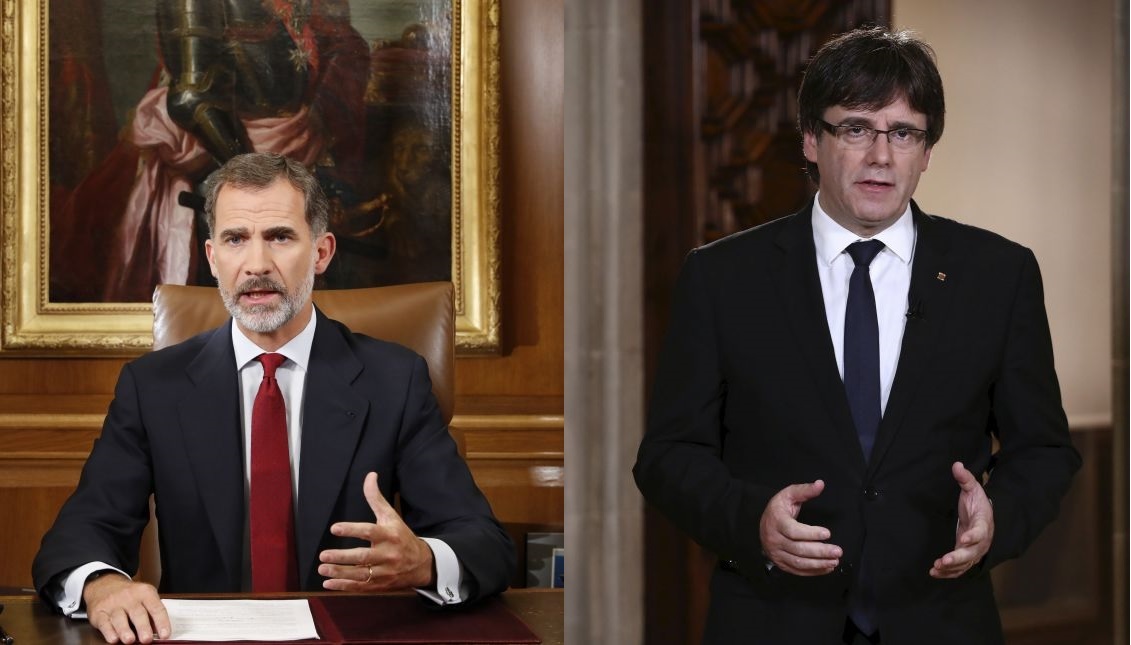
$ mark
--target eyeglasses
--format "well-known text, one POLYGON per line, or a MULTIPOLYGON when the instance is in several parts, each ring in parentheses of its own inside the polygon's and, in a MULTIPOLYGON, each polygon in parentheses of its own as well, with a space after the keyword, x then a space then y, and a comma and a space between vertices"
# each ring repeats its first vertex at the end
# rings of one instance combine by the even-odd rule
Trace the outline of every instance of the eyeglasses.
POLYGON ((820 120, 823 129, 835 136, 846 149, 861 150, 869 148, 873 145, 879 134, 884 134, 893 150, 904 152, 914 151, 925 141, 927 134, 926 130, 911 128, 901 128, 889 130, 882 130, 856 124, 842 125, 836 125, 820 120))

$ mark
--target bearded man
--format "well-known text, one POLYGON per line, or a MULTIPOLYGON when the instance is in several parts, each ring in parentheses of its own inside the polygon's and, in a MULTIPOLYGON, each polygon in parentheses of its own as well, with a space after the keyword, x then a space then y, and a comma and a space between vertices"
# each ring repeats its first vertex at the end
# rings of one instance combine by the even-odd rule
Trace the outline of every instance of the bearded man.
POLYGON ((32 568, 37 591, 52 608, 89 621, 108 642, 145 643, 170 636, 170 624, 159 594, 337 590, 357 592, 412 588, 439 605, 459 604, 503 591, 515 566, 514 546, 475 484, 438 411, 424 359, 403 347, 356 334, 320 313, 311 302, 314 277, 326 271, 337 245, 328 228, 328 203, 316 180, 299 162, 270 152, 236 156, 205 182, 209 236, 204 250, 231 320, 223 326, 124 365, 102 432, 83 470, 81 481, 43 541, 32 568), (137 569, 141 536, 148 519, 150 494, 160 523, 161 589, 129 578, 137 569), (403 517, 385 501, 399 493, 403 517))

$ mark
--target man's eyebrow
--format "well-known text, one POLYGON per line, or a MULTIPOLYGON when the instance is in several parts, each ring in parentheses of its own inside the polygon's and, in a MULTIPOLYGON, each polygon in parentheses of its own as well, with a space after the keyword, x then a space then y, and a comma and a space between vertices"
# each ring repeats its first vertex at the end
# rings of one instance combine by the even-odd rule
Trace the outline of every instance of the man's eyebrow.
POLYGON ((292 227, 288 226, 277 226, 273 227, 270 227, 263 230, 262 235, 265 238, 271 238, 283 235, 293 236, 296 234, 296 230, 292 227))
POLYGON ((860 115, 848 115, 839 120, 838 124, 843 125, 858 125, 870 127, 874 127, 874 121, 867 117, 860 115))
POLYGON ((246 237, 248 234, 248 229, 245 227, 236 227, 225 229, 220 231, 218 237, 221 238, 237 236, 235 237, 246 237))
POLYGON ((894 121, 888 125, 889 130, 912 129, 926 129, 926 126, 919 126, 918 124, 906 121, 894 121))
MULTIPOLYGON (((856 125, 869 127, 874 129, 876 127, 873 119, 860 115, 849 115, 840 120, 840 125, 856 125)), ((887 130, 916 129, 926 129, 917 124, 909 121, 896 120, 888 124, 887 130)))

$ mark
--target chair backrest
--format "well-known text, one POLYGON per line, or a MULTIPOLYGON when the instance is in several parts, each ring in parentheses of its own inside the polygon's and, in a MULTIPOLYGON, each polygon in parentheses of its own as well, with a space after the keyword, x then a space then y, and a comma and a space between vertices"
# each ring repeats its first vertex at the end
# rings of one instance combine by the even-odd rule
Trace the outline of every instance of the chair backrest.
MULTIPOLYGON (((453 288, 451 282, 429 282, 383 287, 313 291, 313 301, 326 315, 347 325, 352 331, 404 345, 422 355, 427 362, 434 392, 446 424, 451 421, 454 405, 454 319, 453 288)), ((158 349, 175 344, 226 322, 229 316, 215 287, 174 285, 158 285, 153 295, 153 349, 158 349)))

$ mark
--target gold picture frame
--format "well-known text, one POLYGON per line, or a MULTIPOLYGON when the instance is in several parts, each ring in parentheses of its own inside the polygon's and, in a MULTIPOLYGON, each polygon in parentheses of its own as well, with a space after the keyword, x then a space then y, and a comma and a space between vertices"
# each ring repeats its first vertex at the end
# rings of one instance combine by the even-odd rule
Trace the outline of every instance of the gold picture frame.
MULTIPOLYGON (((50 301, 48 188, 48 0, 0 0, 0 167, 0 316, 0 355, 136 355, 151 348, 152 309, 149 303, 77 302, 50 301)), ((451 0, 452 30, 451 190, 452 198, 452 280, 454 284, 457 352, 461 354, 497 353, 500 349, 499 238, 499 0, 451 0)), ((89 271, 103 271, 106 267, 88 267, 89 271)))

